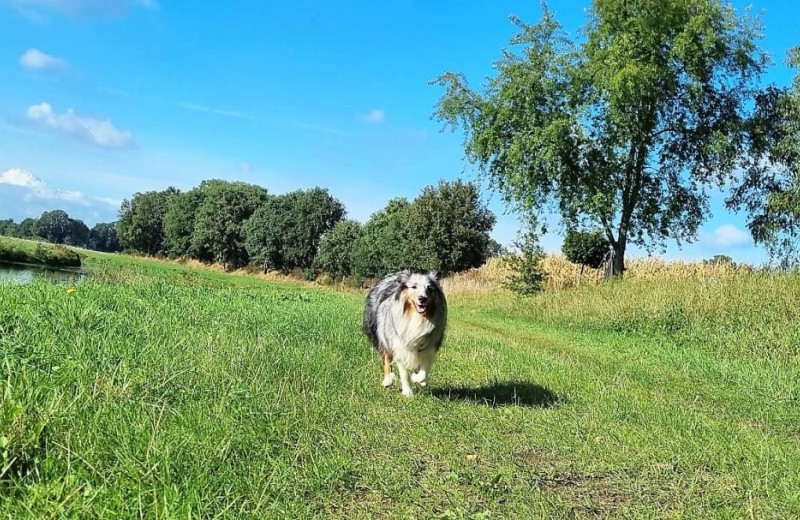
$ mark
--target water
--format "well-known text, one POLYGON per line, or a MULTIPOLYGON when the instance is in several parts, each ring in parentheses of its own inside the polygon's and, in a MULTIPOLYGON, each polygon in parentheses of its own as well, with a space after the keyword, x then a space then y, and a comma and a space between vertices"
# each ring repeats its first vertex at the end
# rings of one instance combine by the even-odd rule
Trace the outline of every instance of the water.
POLYGON ((58 269, 29 265, 0 263, 0 283, 30 283, 37 279, 45 279, 52 282, 68 284, 77 283, 85 278, 86 274, 77 269, 58 269))

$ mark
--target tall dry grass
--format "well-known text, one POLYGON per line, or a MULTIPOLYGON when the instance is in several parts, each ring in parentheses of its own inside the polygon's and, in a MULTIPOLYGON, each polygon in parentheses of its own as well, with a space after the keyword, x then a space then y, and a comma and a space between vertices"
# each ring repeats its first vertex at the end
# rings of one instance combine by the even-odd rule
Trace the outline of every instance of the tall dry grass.
MULTIPOLYGON (((633 258, 626 263, 625 280, 658 280, 663 281, 694 280, 719 280, 742 274, 752 272, 752 268, 746 265, 681 261, 666 261, 656 258, 633 258)), ((444 289, 450 294, 470 294, 503 291, 502 285, 510 273, 502 258, 492 258, 483 266, 456 274, 445 279, 443 283, 444 289)), ((602 269, 585 268, 581 274, 581 266, 570 262, 561 255, 546 255, 543 261, 543 267, 546 273, 545 290, 559 290, 582 286, 592 286, 600 284, 603 280, 604 274, 602 269)))
POLYGON ((717 263, 632 259, 628 264, 623 282, 601 283, 602 272, 587 269, 580 280, 580 268, 559 256, 549 256, 543 261, 547 275, 546 290, 530 298, 520 299, 509 294, 499 295, 505 274, 502 260, 494 259, 484 267, 456 275, 444 281, 449 296, 464 308, 481 308, 485 312, 502 314, 510 320, 522 318, 526 323, 546 324, 578 331, 600 331, 639 335, 650 338, 664 338, 692 348, 711 349, 724 355, 747 356, 797 365, 800 360, 800 275, 793 273, 766 272, 751 267, 717 263), (485 298, 492 293, 501 297, 485 298))

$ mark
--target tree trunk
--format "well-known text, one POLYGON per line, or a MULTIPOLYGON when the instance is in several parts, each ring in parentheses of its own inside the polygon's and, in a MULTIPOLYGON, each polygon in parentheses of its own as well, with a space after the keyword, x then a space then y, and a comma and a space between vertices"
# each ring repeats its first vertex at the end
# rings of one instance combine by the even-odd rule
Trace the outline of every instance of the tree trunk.
POLYGON ((618 240, 613 246, 612 271, 611 273, 613 277, 617 277, 622 278, 624 271, 624 259, 626 244, 624 240, 618 240))

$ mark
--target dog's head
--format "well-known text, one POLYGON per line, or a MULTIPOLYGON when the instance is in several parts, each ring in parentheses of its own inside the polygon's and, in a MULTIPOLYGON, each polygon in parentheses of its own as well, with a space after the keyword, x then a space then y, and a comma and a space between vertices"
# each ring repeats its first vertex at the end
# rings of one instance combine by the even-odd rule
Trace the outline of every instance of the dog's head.
POLYGON ((435 311, 441 301, 442 293, 441 289, 434 273, 423 274, 417 273, 412 274, 406 272, 401 275, 402 294, 408 304, 410 304, 417 313, 427 315, 435 311))

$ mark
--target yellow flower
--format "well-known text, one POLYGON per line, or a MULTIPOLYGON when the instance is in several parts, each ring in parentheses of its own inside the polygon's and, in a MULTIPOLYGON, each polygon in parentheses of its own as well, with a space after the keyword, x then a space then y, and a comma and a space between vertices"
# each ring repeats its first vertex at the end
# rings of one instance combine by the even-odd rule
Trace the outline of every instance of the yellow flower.
POLYGON ((70 294, 76 291, 77 290, 73 287, 70 287, 66 289, 67 294, 70 294))

